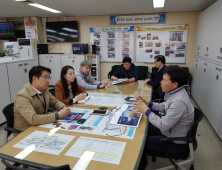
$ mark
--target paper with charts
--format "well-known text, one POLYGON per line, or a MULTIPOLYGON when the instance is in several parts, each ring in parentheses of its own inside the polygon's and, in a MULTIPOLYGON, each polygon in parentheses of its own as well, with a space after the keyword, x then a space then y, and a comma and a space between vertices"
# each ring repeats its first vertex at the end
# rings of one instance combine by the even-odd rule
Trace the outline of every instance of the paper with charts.
POLYGON ((80 118, 84 118, 87 120, 82 124, 77 124, 77 120, 70 122, 56 122, 47 124, 39 125, 39 127, 49 128, 52 129, 56 127, 61 127, 60 131, 61 130, 64 130, 74 132, 78 132, 106 136, 112 136, 120 138, 131 139, 133 139, 136 131, 136 128, 132 127, 127 127, 116 125, 109 124, 116 112, 112 111, 113 112, 109 112, 107 116, 93 115, 89 114, 93 111, 91 110, 82 109, 76 108, 70 108, 71 112, 82 113, 84 115, 80 118))
POLYGON ((125 102, 125 100, 124 99, 130 95, 109 94, 103 93, 89 93, 87 94, 91 97, 90 98, 86 103, 85 101, 85 104, 90 105, 94 105, 105 106, 114 107, 118 106, 121 107, 125 102))
POLYGON ((38 131, 34 131, 34 132, 13 146, 13 147, 18 148, 24 149, 28 146, 32 144, 34 144, 36 147, 35 151, 40 152, 57 155, 59 155, 62 150, 73 140, 75 136, 74 136, 59 134, 56 133, 51 136, 47 136, 48 132, 38 131))
POLYGON ((92 159, 92 160, 109 163, 115 164, 119 164, 124 150, 125 148, 126 142, 123 142, 108 140, 93 138, 85 137, 81 136, 68 151, 65 155, 68 156, 76 157, 80 158, 84 151, 91 151, 96 153, 92 159))

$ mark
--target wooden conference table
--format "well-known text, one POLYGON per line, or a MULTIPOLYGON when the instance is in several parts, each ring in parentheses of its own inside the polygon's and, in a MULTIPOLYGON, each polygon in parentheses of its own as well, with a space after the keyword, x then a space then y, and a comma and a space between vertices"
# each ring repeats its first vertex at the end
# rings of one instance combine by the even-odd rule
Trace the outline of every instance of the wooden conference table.
MULTIPOLYGON (((146 136, 144 136, 148 129, 148 124, 146 116, 143 115, 140 124, 135 133, 134 139, 126 139, 114 137, 97 135, 76 132, 59 130, 55 133, 70 135, 76 136, 64 149, 59 155, 55 155, 33 151, 28 156, 21 160, 14 158, 16 155, 22 151, 22 149, 12 147, 13 146, 36 130, 41 131, 49 132, 49 129, 36 126, 32 126, 27 129, 8 142, 0 148, 0 158, 34 167, 41 168, 45 168, 64 165, 69 163, 71 170, 80 159, 76 157, 65 156, 65 154, 79 138, 81 136, 117 141, 126 142, 126 145, 119 165, 108 163, 101 162, 92 160, 88 165, 87 170, 118 170, 116 169, 125 170, 132 170, 138 168, 145 142, 146 136)), ((144 81, 139 81, 126 84, 112 85, 109 80, 109 84, 106 89, 90 90, 86 92, 105 93, 112 94, 116 93, 126 95, 136 95, 138 94, 142 95, 145 100, 149 100, 151 93, 151 86, 144 85, 144 81)), ((102 106, 80 104, 71 106, 70 107, 90 109, 97 109, 102 106)), ((108 111, 114 108, 112 107, 108 107, 108 111)))

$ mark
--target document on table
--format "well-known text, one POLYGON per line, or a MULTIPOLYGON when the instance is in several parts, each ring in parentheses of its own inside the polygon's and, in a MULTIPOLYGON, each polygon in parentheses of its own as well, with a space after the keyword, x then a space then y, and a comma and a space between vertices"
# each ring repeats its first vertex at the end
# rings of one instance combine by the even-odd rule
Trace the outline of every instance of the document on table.
POLYGON ((76 157, 80 158, 82 154, 86 151, 96 152, 94 153, 96 153, 92 159, 92 160, 109 163, 115 164, 119 164, 124 150, 125 148, 126 142, 122 142, 116 141, 106 140, 102 139, 85 137, 81 136, 68 151, 65 155, 68 156, 76 157))
POLYGON ((113 85, 117 84, 124 83, 125 80, 126 82, 126 79, 118 79, 117 81, 113 81, 112 83, 113 85))
POLYGON ((127 105, 123 105, 121 109, 122 110, 117 111, 110 122, 110 124, 120 125, 125 126, 136 127, 136 129, 139 125, 142 115, 142 113, 138 112, 137 113, 134 109, 133 111, 133 106, 127 105))
POLYGON ((34 132, 13 146, 13 147, 18 148, 25 149, 26 147, 31 145, 34 144, 36 148, 35 151, 51 154, 58 155, 72 140, 75 136, 59 134, 56 133, 51 136, 47 136, 48 132, 38 131, 34 131, 34 132))

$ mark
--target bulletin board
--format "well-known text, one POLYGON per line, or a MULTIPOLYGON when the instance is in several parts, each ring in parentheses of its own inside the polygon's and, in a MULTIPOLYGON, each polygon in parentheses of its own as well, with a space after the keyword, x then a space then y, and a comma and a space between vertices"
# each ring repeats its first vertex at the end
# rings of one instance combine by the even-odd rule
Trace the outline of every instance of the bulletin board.
POLYGON ((154 57, 157 55, 164 55, 166 59, 166 63, 186 63, 186 55, 187 43, 188 29, 188 25, 153 25, 151 26, 137 26, 136 39, 136 62, 142 62, 153 63, 154 61, 154 57))
POLYGON ((91 45, 96 45, 96 53, 101 55, 100 61, 103 62, 122 62, 123 57, 130 57, 133 62, 134 50, 134 26, 126 26, 124 27, 103 27, 91 28, 89 29, 90 33, 90 41, 91 45))

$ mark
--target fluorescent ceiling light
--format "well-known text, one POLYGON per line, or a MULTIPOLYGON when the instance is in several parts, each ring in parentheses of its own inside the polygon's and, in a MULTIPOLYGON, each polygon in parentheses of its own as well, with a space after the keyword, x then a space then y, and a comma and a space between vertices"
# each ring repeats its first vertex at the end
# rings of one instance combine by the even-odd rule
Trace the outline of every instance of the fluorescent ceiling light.
POLYGON ((57 34, 68 36, 68 34, 63 33, 59 33, 57 34))
POLYGON ((71 32, 76 32, 78 31, 73 29, 67 28, 61 28, 64 30, 71 32))
POLYGON ((58 32, 50 29, 47 29, 47 32, 58 32))
POLYGON ((164 7, 165 1, 166 0, 153 0, 153 4, 154 8, 160 8, 164 7))
POLYGON ((30 3, 32 4, 28 4, 30 5, 44 10, 55 13, 61 13, 61 11, 58 11, 54 9, 48 7, 35 3, 30 3))
POLYGON ((14 0, 17 1, 28 1, 26 0, 14 0))
POLYGON ((77 38, 79 36, 77 35, 70 35, 70 37, 77 38))

